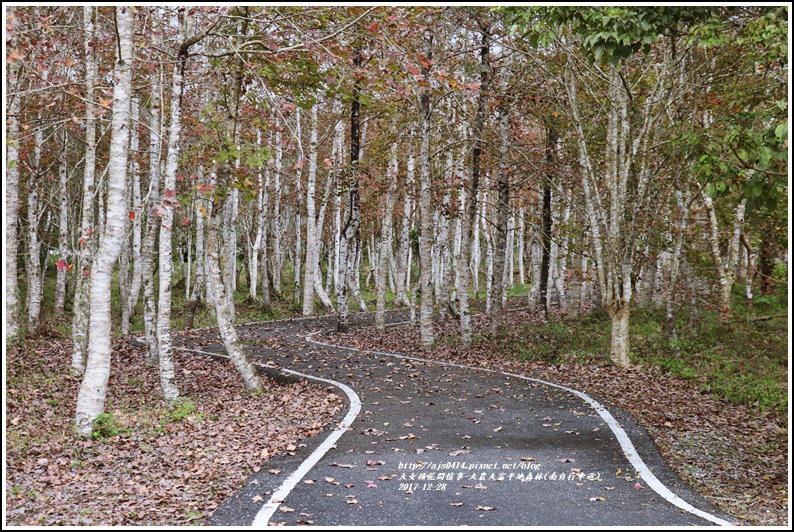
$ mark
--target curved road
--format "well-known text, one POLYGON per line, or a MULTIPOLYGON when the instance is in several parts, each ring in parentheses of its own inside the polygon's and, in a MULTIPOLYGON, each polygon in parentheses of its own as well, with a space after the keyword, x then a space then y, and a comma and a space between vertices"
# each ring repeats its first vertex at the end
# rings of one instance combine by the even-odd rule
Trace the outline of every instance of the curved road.
MULTIPOLYGON (((645 431, 628 415, 610 407, 608 411, 581 392, 521 376, 433 362, 403 355, 370 352, 323 344, 319 333, 335 329, 335 316, 238 326, 238 335, 267 374, 317 378, 349 401, 349 408, 333 427, 337 428, 302 442, 293 454, 274 457, 210 517, 209 524, 229 526, 302 525, 333 526, 655 526, 728 525, 735 520, 693 492, 665 463, 645 431), (284 472, 278 475, 268 473, 273 468, 284 472)), ((355 317, 354 325, 369 325, 371 314, 355 317)), ((222 347, 212 343, 200 352, 222 353, 222 347)), ((392 313, 392 323, 405 318, 400 313, 392 313)))

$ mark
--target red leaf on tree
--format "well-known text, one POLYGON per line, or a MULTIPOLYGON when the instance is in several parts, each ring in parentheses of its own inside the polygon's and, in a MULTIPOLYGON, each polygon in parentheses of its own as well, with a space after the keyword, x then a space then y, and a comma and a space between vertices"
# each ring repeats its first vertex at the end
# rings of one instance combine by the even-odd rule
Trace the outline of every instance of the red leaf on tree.
POLYGON ((164 193, 165 197, 165 198, 170 199, 174 198, 176 195, 176 191, 173 189, 165 189, 164 193))
POLYGON ((86 243, 87 239, 86 237, 81 237, 78 241, 78 245, 81 246, 82 246, 86 243))
POLYGON ((181 225, 185 226, 189 225, 190 221, 190 219, 189 218, 185 218, 180 221, 181 225))
POLYGON ((129 212, 129 218, 130 220, 134 220, 136 216, 135 211, 131 210, 129 212))
POLYGON ((74 267, 74 264, 69 264, 66 269, 68 273, 69 272, 72 271, 74 267))
POLYGON ((202 184, 197 184, 196 187, 197 191, 203 194, 209 193, 210 192, 214 189, 214 185, 202 184))
POLYGON ((91 274, 90 270, 84 268, 83 273, 85 277, 90 277, 91 275, 91 274))
POLYGON ((55 265, 56 265, 58 271, 62 271, 66 270, 68 266, 66 262, 64 261, 58 260, 60 261, 56 261, 55 265))

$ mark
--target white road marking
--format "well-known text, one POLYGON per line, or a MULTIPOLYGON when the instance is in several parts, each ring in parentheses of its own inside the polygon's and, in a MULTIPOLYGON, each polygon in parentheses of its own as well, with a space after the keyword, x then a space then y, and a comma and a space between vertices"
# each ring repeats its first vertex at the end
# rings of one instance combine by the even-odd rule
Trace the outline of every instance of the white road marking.
MULTIPOLYGON (((640 457, 629 437, 611 413, 599 403, 582 392, 571 388, 546 381, 517 374, 481 367, 469 366, 405 355, 371 350, 365 350, 339 345, 325 343, 312 339, 311 336, 323 333, 319 331, 306 336, 306 340, 317 345, 328 347, 343 348, 358 352, 385 356, 465 369, 471 369, 494 373, 539 383, 567 391, 579 397, 591 405, 591 406, 609 426, 619 443, 625 455, 636 471, 648 486, 673 505, 709 521, 722 526, 736 526, 729 522, 692 506, 668 489, 650 470, 640 457)), ((388 324, 394 326, 404 324, 409 322, 388 324)))

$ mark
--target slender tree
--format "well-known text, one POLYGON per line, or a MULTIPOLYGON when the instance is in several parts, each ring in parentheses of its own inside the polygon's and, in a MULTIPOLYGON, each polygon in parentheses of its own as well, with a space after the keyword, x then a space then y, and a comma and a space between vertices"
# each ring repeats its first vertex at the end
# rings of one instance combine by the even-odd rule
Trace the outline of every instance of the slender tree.
POLYGON ((115 7, 118 33, 118 55, 113 74, 116 81, 113 91, 112 117, 108 180, 108 200, 105 226, 100 238, 99 247, 90 272, 90 310, 88 355, 84 378, 78 395, 75 421, 78 434, 85 436, 90 435, 93 423, 103 411, 110 369, 111 354, 110 335, 110 288, 113 266, 120 253, 126 216, 124 197, 127 181, 127 163, 130 126, 129 122, 132 79, 134 17, 132 7, 115 7))

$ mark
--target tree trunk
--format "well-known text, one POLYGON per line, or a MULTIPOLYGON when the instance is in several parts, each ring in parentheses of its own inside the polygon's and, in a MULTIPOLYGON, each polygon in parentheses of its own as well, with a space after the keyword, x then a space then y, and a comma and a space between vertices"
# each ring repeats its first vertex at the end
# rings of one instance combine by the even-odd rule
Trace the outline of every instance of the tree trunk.
MULTIPOLYGON (((348 300, 349 256, 358 249, 360 240, 360 216, 358 167, 360 144, 360 105, 359 98, 361 83, 360 74, 356 73, 356 79, 354 83, 350 113, 350 130, 351 134, 349 182, 348 202, 344 224, 340 231, 340 250, 338 284, 339 282, 338 303, 339 317, 337 327, 338 332, 349 332, 349 304, 348 300), (350 248, 355 245, 355 249, 350 248)), ((361 50, 357 47, 354 52, 354 65, 358 70, 362 64, 361 50)))
MULTIPOLYGON (((231 174, 232 170, 231 161, 227 160, 219 165, 217 172, 217 181, 210 216, 208 222, 208 267, 219 332, 231 361, 243 380, 247 392, 260 391, 264 388, 259 374, 240 345, 234 326, 234 301, 231 287, 226 280, 230 277, 221 270, 222 266, 229 268, 236 268, 236 261, 223 261, 221 257, 221 227, 224 223, 224 213, 229 207, 228 203, 233 200, 231 174)), ((237 128, 243 71, 243 58, 238 55, 235 59, 229 87, 229 94, 226 100, 227 114, 224 125, 224 136, 221 150, 229 155, 238 142, 237 128)), ((245 36, 248 32, 248 19, 243 16, 238 28, 238 35, 245 36)), ((242 8, 245 14, 248 8, 242 8)))
POLYGON ((278 296, 281 292, 281 277, 283 261, 283 250, 281 244, 283 232, 281 220, 281 208, 282 188, 281 183, 283 150, 281 132, 277 129, 275 137, 274 185, 273 235, 273 251, 272 278, 273 288, 278 296))
POLYGON ((315 225, 316 223, 315 204, 318 144, 318 127, 317 104, 315 103, 311 109, 310 154, 306 198, 307 215, 306 220, 306 253, 303 292, 303 317, 314 315, 314 289, 315 281, 319 274, 316 269, 318 265, 318 257, 319 243, 317 237, 315 225))
POLYGON ((59 219, 58 226, 59 230, 58 245, 58 258, 64 265, 58 267, 56 276, 56 289, 54 309, 55 314, 63 314, 65 310, 65 306, 67 277, 66 265, 69 261, 68 244, 69 226, 68 207, 69 203, 68 194, 68 143, 66 130, 62 134, 62 150, 59 163, 59 219))
MULTIPOLYGON (((160 201, 161 156, 162 150, 162 101, 161 92, 162 88, 160 79, 163 69, 162 64, 157 71, 152 72, 150 78, 152 86, 149 107, 149 130, 150 134, 149 153, 149 176, 148 199, 146 210, 147 219, 143 238, 141 254, 144 309, 144 327, 148 349, 146 359, 147 365, 158 364, 159 351, 157 343, 157 304, 155 298, 155 265, 154 258, 158 224, 158 217, 153 214, 160 201)), ((153 17, 152 45, 156 47, 161 43, 159 17, 153 17)))
POLYGON ((75 420, 78 434, 82 436, 89 436, 95 419, 103 412, 110 369, 111 354, 110 333, 110 289, 113 266, 120 252, 126 216, 124 199, 127 177, 127 166, 129 134, 129 121, 132 77, 134 16, 130 7, 116 7, 116 16, 119 55, 114 71, 112 130, 109 158, 108 197, 105 229, 102 233, 98 252, 91 271, 90 314, 88 356, 84 378, 78 394, 75 420))
POLYGON ((84 48, 86 56, 86 149, 84 167, 82 210, 81 224, 79 229, 81 237, 78 241, 79 251, 75 270, 77 279, 73 312, 72 333, 74 346, 71 367, 72 374, 84 374, 86 365, 89 318, 89 305, 88 300, 89 284, 84 273, 90 270, 90 261, 95 249, 95 238, 91 238, 94 228, 94 204, 96 157, 96 122, 94 101, 97 70, 95 44, 95 24, 96 8, 91 6, 83 7, 85 36, 84 41, 84 48))
MULTIPOLYGON (((134 316, 141 289, 142 283, 142 207, 140 171, 140 166, 137 160, 133 163, 133 207, 135 216, 132 222, 133 270, 130 290, 131 292, 129 300, 130 304, 130 316, 134 316)), ((133 104, 138 111, 140 107, 138 100, 133 98, 133 104)))
POLYGON ((296 133, 297 153, 298 161, 296 165, 295 194, 297 201, 295 208, 295 241, 293 265, 293 301, 297 307, 301 301, 301 267, 303 262, 302 257, 302 204, 303 200, 302 185, 302 171, 304 159, 304 153, 302 145, 301 122, 301 110, 298 106, 295 110, 296 116, 296 133))
POLYGON ((385 324, 386 292, 386 282, 388 262, 392 244, 392 232, 393 212, 396 201, 396 194, 398 167, 397 152, 398 146, 396 141, 392 146, 387 177, 389 181, 386 199, 386 209, 381 234, 381 241, 379 257, 379 262, 380 274, 377 282, 376 291, 376 326, 378 330, 385 330, 385 324))
MULTIPOLYGON (((19 316, 17 258, 19 242, 18 237, 18 215, 20 208, 19 188, 20 148, 20 120, 21 106, 20 97, 21 81, 20 77, 21 61, 10 61, 7 67, 6 117, 7 121, 6 140, 6 172, 5 250, 5 320, 6 340, 11 340, 17 337, 20 331, 19 316)), ((9 26, 7 46, 12 50, 17 48, 18 21, 14 7, 7 7, 7 22, 9 26)))
POLYGON ((491 315, 491 332, 496 333, 503 324, 503 316, 505 312, 503 297, 506 291, 505 280, 507 249, 508 221, 510 208, 509 161, 509 110, 505 95, 499 106, 499 120, 500 152, 499 171, 497 185, 498 196, 496 210, 494 271, 492 280, 494 288, 493 298, 495 307, 491 315))
POLYGON ((719 228, 712 199, 704 193, 700 192, 709 218, 709 241, 714 262, 719 279, 718 298, 719 308, 723 318, 727 318, 731 312, 731 292, 735 277, 741 234, 745 213, 746 199, 742 199, 735 209, 733 229, 729 240, 726 255, 722 256, 719 243, 719 228))
POLYGON ((612 363, 616 366, 623 368, 628 367, 630 362, 629 355, 629 317, 630 315, 628 302, 624 303, 618 302, 611 305, 607 305, 607 312, 611 319, 611 348, 610 355, 612 363))
POLYGON ((410 289, 410 277, 409 252, 411 244, 410 239, 410 233, 412 213, 412 202, 415 179, 414 132, 412 128, 408 138, 409 145, 406 172, 406 182, 403 200, 403 213, 399 241, 399 251, 395 300, 395 306, 409 306, 410 304, 407 293, 410 289))
POLYGON ((542 224, 541 243, 542 255, 539 284, 540 292, 540 302, 543 308, 545 319, 549 320, 549 297, 548 288, 550 276, 550 266, 552 223, 552 196, 550 174, 555 166, 555 158, 557 139, 557 132, 551 124, 546 123, 546 140, 545 153, 547 165, 547 174, 543 181, 542 218, 542 224))
POLYGON ((420 332, 421 342, 424 347, 430 347, 434 342, 433 316, 432 265, 432 187, 430 163, 431 105, 430 101, 431 91, 429 78, 430 74, 429 64, 432 58, 433 33, 429 26, 424 31, 425 53, 428 63, 423 63, 422 72, 424 84, 420 97, 422 115, 421 119, 420 142, 420 196, 419 201, 420 223, 420 288, 421 292, 420 307, 420 332))
POLYGON ((28 192, 26 277, 27 281, 27 328, 29 332, 35 331, 39 324, 42 297, 41 264, 40 256, 41 244, 38 235, 38 229, 40 213, 39 190, 39 184, 41 168, 41 152, 44 139, 42 124, 38 121, 34 135, 33 165, 31 169, 28 192))
POLYGON ((171 91, 171 111, 164 181, 163 201, 159 208, 160 218, 159 241, 159 274, 157 328, 157 340, 159 352, 160 379, 163 396, 167 403, 174 403, 179 397, 175 374, 171 333, 172 269, 173 260, 172 255, 174 209, 178 204, 176 196, 176 177, 178 170, 182 123, 182 98, 184 83, 184 76, 187 59, 188 46, 186 42, 187 24, 187 14, 184 9, 179 11, 179 33, 177 39, 177 61, 174 66, 171 91))

